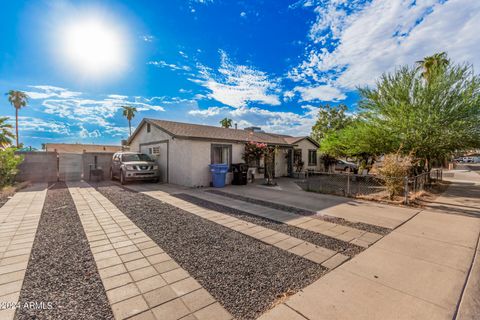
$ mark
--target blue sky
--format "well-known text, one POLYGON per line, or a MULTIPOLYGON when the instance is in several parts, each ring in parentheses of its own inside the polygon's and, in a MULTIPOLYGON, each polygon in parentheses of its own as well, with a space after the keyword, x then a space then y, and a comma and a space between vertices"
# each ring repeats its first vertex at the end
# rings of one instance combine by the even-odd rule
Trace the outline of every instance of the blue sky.
MULTIPOLYGON (((357 86, 371 86, 382 72, 391 71, 400 65, 409 64, 435 52, 446 51, 455 61, 473 63, 477 71, 480 66, 480 1, 469 0, 379 1, 349 0, 295 0, 247 1, 213 0, 134 1, 18 1, 3 2, 0 14, 0 93, 12 89, 26 91, 30 97, 29 106, 20 112, 20 139, 26 145, 37 147, 46 142, 74 142, 119 144, 120 140, 128 136, 128 124, 121 114, 120 105, 134 105, 140 110, 133 122, 134 127, 144 117, 217 125, 221 118, 230 117, 241 127, 256 125, 268 131, 294 135, 308 135, 320 105, 346 103, 353 112, 358 100, 357 86)), ((0 116, 14 116, 14 110, 4 97, 0 107, 0 116)))

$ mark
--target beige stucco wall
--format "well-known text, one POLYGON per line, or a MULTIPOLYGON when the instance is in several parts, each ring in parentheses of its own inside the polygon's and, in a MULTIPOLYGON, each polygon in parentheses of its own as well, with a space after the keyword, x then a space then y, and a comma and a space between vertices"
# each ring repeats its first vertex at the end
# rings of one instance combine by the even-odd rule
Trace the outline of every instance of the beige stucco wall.
POLYGON ((288 165, 287 152, 288 148, 278 148, 275 155, 275 177, 279 177, 288 176, 288 165))
POLYGON ((294 149, 301 149, 302 151, 302 159, 304 162, 304 170, 311 169, 319 171, 321 168, 321 161, 319 155, 317 151, 317 165, 315 166, 309 166, 308 159, 308 150, 314 149, 316 150, 318 149, 316 145, 315 145, 307 139, 304 139, 297 143, 297 145, 294 149))
MULTIPOLYGON (((195 187, 200 187, 209 186, 211 181, 211 176, 208 165, 211 163, 211 144, 223 144, 232 146, 232 163, 239 163, 244 162, 242 159, 242 154, 244 151, 244 143, 233 143, 221 141, 212 141, 186 140, 176 139, 177 143, 176 148, 179 149, 175 151, 181 156, 177 158, 185 157, 186 159, 190 159, 189 168, 188 173, 179 174, 178 184, 180 184, 195 187)), ((229 184, 232 179, 232 174, 228 172, 226 179, 226 183, 229 184)))

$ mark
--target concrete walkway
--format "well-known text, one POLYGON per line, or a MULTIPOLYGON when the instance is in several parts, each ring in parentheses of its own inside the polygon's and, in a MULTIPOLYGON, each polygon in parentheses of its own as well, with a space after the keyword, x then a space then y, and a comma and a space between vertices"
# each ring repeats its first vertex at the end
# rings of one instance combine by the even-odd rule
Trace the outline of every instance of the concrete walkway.
POLYGON ((423 204, 432 210, 476 216, 480 216, 480 174, 472 170, 469 170, 468 166, 464 166, 460 165, 458 170, 444 171, 444 180, 451 182, 446 192, 430 202, 426 202, 423 204))
MULTIPOLYGON (((47 191, 47 184, 36 184, 18 192, 5 204, 0 209, 0 303, 16 304, 18 301, 28 263, 36 232, 42 211, 47 191)), ((0 309, 0 319, 5 320, 13 319, 16 311, 15 305, 2 305, 0 309)))
POLYGON ((69 183, 69 189, 78 211, 111 306, 115 319, 148 320, 167 320, 188 319, 207 320, 211 319, 228 320, 233 317, 192 277, 127 217, 106 198, 85 182, 69 183))
POLYGON ((292 186, 293 180, 289 178, 281 178, 276 180, 280 186, 272 188, 259 185, 237 186, 231 185, 221 190, 223 191, 238 194, 244 196, 278 203, 305 209, 312 211, 316 211, 318 215, 327 215, 342 218, 354 222, 360 222, 392 229, 397 227, 416 214, 420 210, 412 208, 393 206, 372 202, 310 192, 306 192, 298 188, 292 186))
MULTIPOLYGON (((480 286, 478 258, 473 265, 474 256, 478 253, 478 243, 480 231, 480 218, 448 213, 448 207, 441 210, 427 210, 421 212, 353 259, 342 265, 292 297, 263 315, 260 319, 390 319, 478 319, 480 310, 479 306, 480 286)), ((455 207, 462 203, 457 194, 467 195, 456 188, 449 188, 445 194, 438 198, 442 202, 446 200, 455 207)), ((480 211, 480 206, 474 202, 470 206, 480 211)), ((466 186, 459 183, 459 189, 466 186)), ((462 174, 462 183, 466 177, 462 174)))

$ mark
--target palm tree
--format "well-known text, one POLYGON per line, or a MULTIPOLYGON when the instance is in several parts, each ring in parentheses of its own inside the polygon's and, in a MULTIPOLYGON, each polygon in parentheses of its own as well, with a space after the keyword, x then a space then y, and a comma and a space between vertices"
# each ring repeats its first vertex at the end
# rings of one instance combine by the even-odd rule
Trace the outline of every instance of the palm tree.
POLYGON ((422 70, 422 77, 426 79, 428 83, 432 75, 433 70, 438 69, 443 69, 449 65, 450 61, 445 51, 440 53, 436 53, 431 56, 424 57, 424 59, 416 62, 417 66, 417 70, 422 70))
POLYGON ((0 117, 0 147, 5 146, 11 145, 11 140, 15 137, 10 130, 13 128, 11 124, 5 123, 8 119, 8 117, 0 117))
POLYGON ((223 128, 228 128, 232 127, 232 119, 225 118, 221 120, 220 123, 223 128))
POLYGON ((121 106, 122 109, 123 107, 123 116, 127 118, 129 125, 129 129, 130 135, 131 137, 132 131, 131 125, 131 121, 135 116, 135 112, 136 114, 137 110, 135 107, 129 106, 121 106))
POLYGON ((28 102, 28 95, 22 91, 10 90, 6 95, 8 96, 8 100, 13 107, 14 105, 15 110, 16 122, 16 144, 18 148, 19 146, 18 123, 18 114, 19 110, 23 107, 26 107, 28 102))

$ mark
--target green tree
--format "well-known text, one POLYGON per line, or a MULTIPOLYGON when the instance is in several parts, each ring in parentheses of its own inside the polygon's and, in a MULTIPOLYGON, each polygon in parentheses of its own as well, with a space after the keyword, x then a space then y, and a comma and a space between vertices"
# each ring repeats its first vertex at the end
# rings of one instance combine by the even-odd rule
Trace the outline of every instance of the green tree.
POLYGON ((315 125, 312 128, 312 132, 311 134, 312 138, 321 144, 322 140, 331 133, 335 133, 344 128, 351 122, 351 118, 345 113, 348 109, 346 105, 341 104, 337 106, 324 105, 320 107, 315 125))
POLYGON ((15 136, 12 134, 11 129, 13 128, 11 124, 7 123, 8 119, 8 117, 0 117, 0 147, 5 146, 11 145, 12 141, 12 140, 15 136))
POLYGON ((23 157, 15 154, 15 148, 6 148, 4 149, 0 149, 0 188, 9 185, 13 184, 16 176, 18 172, 18 167, 23 160, 23 157))
POLYGON ((132 132, 131 121, 135 116, 137 110, 135 107, 129 106, 121 106, 122 109, 123 107, 123 116, 127 118, 129 126, 129 134, 131 137, 132 132))
POLYGON ((226 118, 225 118, 221 120, 220 123, 223 128, 228 128, 232 127, 232 119, 226 118))
MULTIPOLYGON (((429 63, 428 73, 418 71, 420 69, 405 66, 392 73, 383 75, 378 81, 375 88, 363 88, 359 89, 362 98, 359 104, 362 115, 366 122, 367 133, 372 132, 378 132, 378 142, 383 148, 382 153, 391 153, 399 150, 404 155, 411 154, 418 159, 423 159, 426 169, 430 170, 432 160, 445 158, 458 150, 474 149, 480 147, 480 78, 473 74, 472 65, 454 65, 450 63, 429 63)), ((438 54, 437 57, 447 60, 446 55, 438 54)))
POLYGON ((18 115, 19 111, 22 107, 26 107, 28 103, 28 95, 21 91, 11 90, 6 94, 8 96, 8 100, 12 105, 15 109, 15 120, 16 124, 15 128, 16 132, 16 146, 18 147, 20 146, 19 142, 18 125, 18 115))

